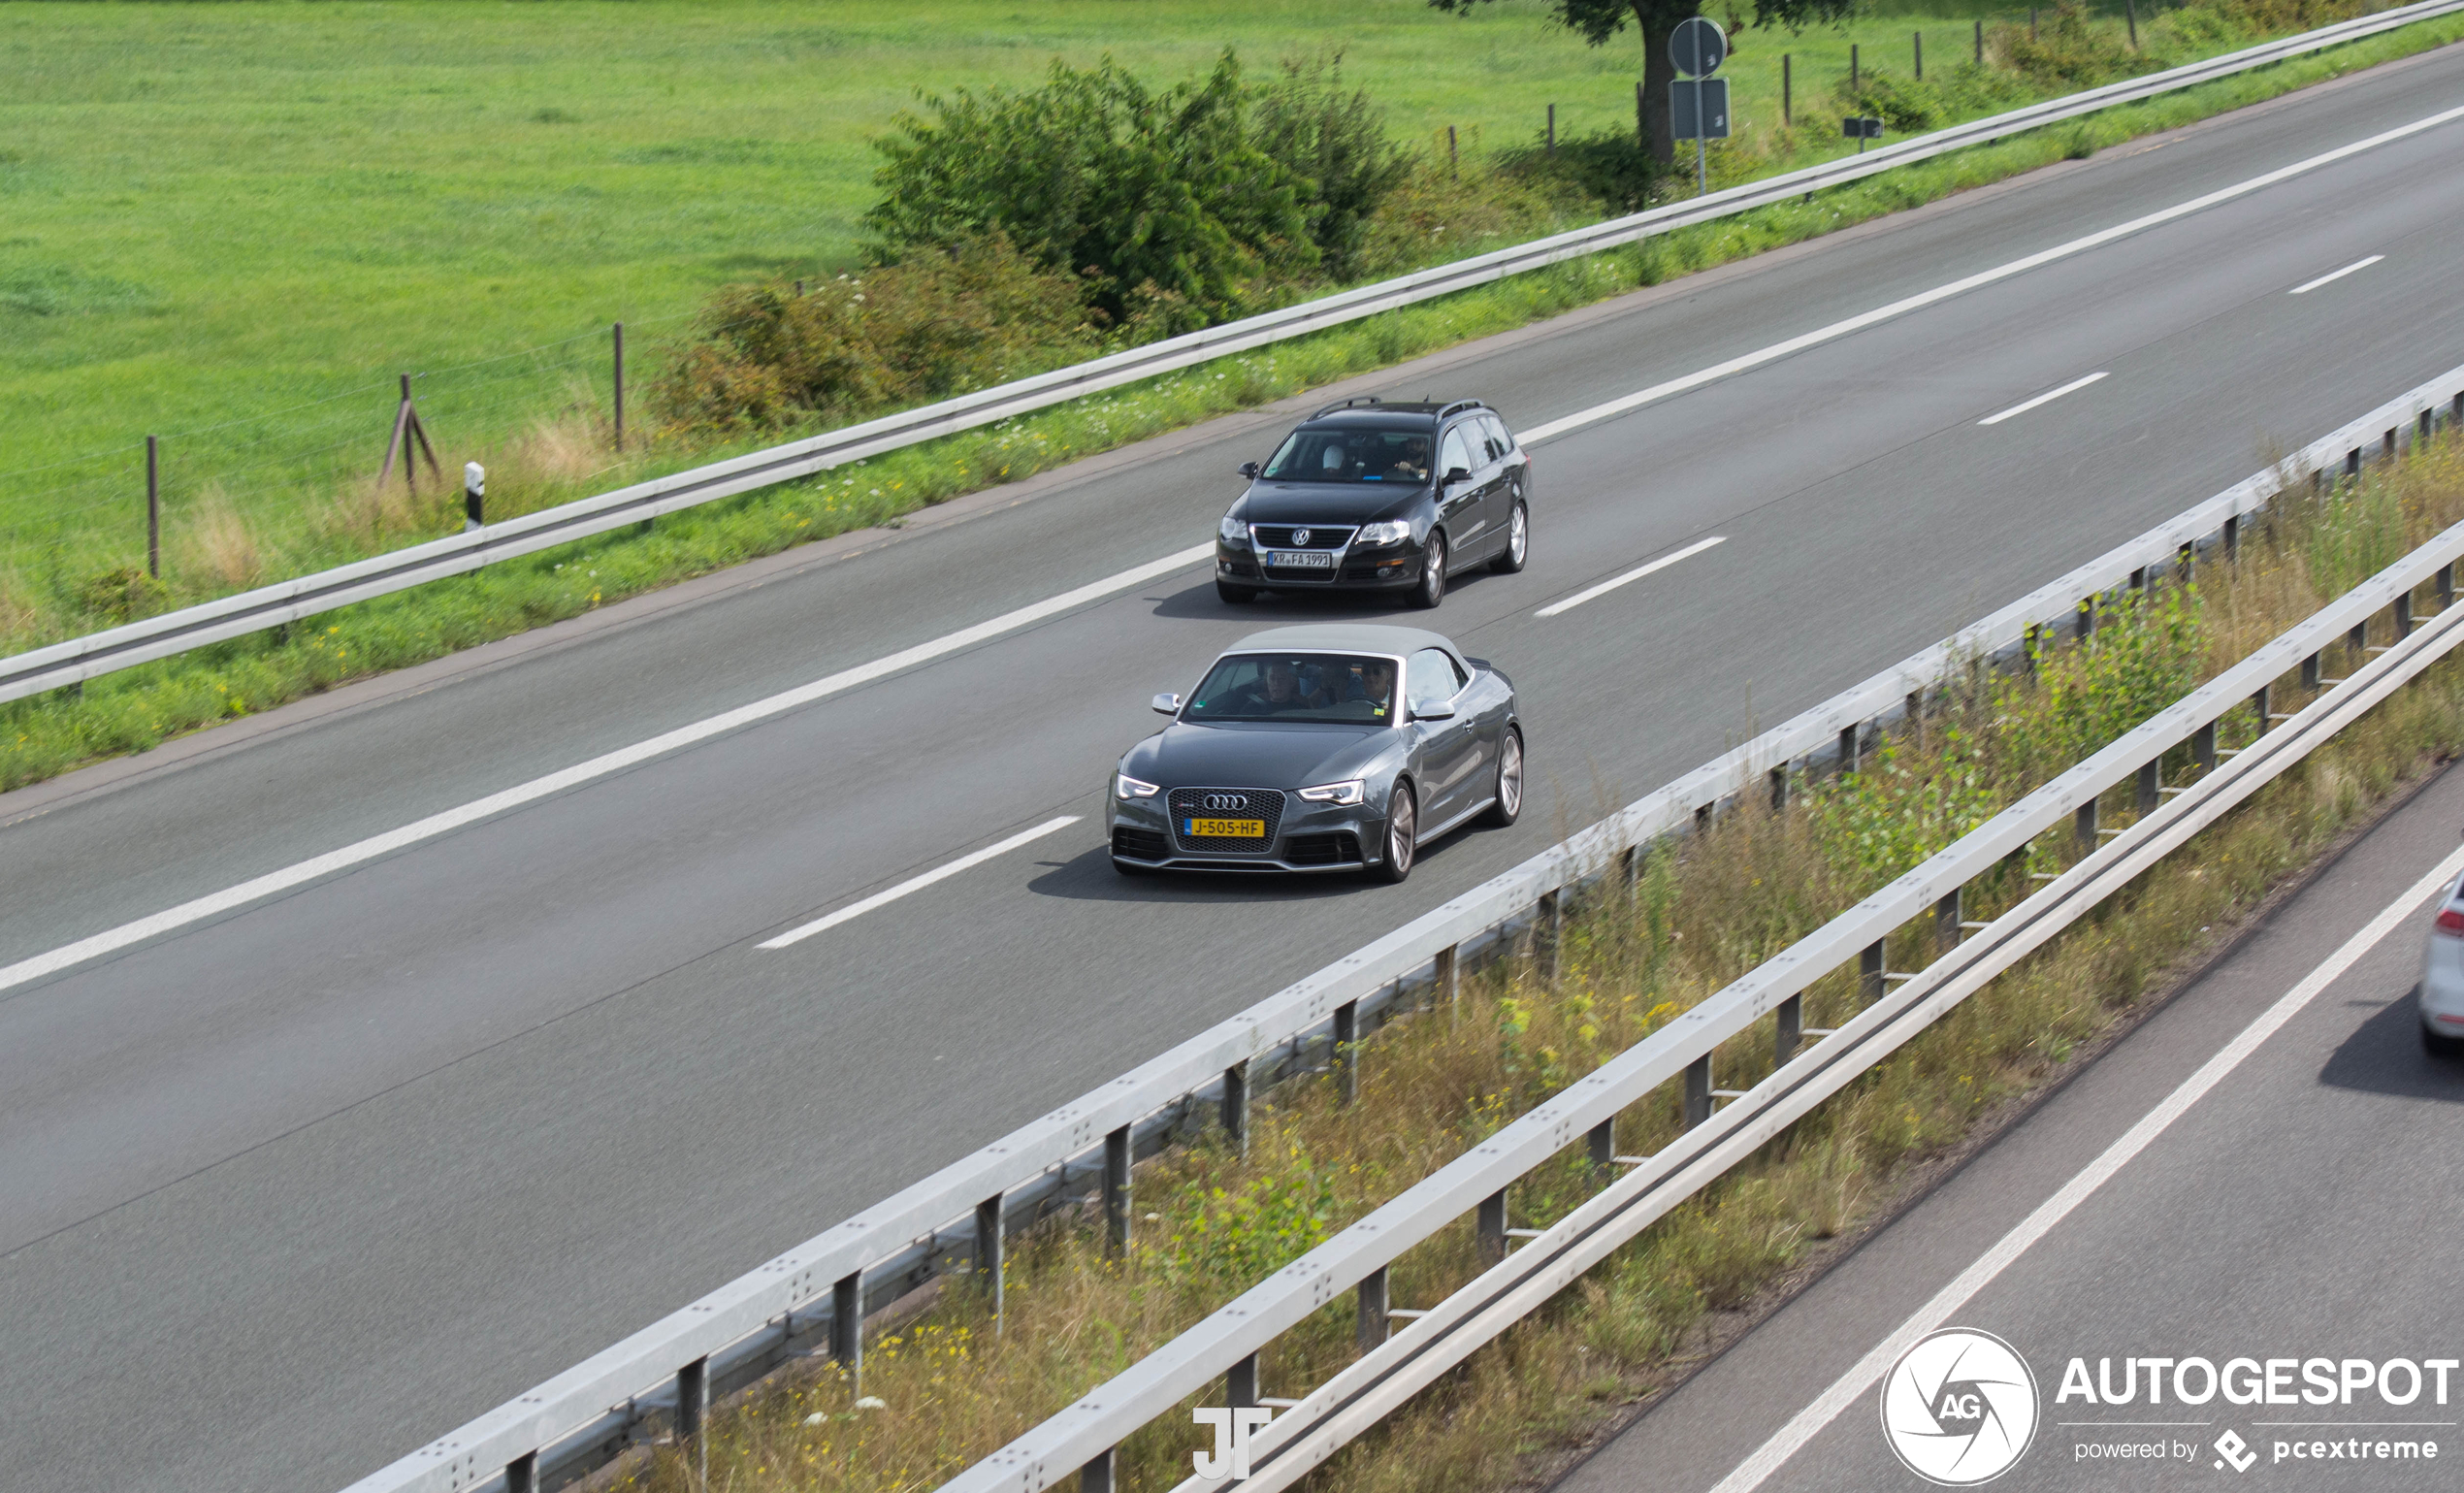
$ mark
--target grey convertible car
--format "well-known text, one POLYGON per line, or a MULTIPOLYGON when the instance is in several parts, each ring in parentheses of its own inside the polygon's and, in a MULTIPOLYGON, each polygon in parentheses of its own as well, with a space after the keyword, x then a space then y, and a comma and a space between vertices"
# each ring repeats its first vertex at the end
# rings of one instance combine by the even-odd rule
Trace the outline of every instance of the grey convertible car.
POLYGON ((1253 634, 1216 658, 1190 696, 1156 695, 1151 705, 1175 722, 1120 758, 1106 805, 1113 863, 1125 874, 1160 870, 1362 871, 1391 883, 1407 878, 1418 848, 1477 816, 1497 828, 1514 823, 1523 794, 1523 741, 1511 681, 1485 661, 1467 658, 1445 637, 1416 629, 1369 625, 1288 627, 1253 634))

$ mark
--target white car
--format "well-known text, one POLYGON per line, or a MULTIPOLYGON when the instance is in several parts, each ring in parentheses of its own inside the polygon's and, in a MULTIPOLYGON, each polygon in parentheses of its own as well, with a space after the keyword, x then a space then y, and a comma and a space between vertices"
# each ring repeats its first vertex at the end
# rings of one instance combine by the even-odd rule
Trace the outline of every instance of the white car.
POLYGON ((2464 878, 2441 898, 2427 943, 2417 993, 2423 1045, 2433 1055, 2464 1055, 2464 878))

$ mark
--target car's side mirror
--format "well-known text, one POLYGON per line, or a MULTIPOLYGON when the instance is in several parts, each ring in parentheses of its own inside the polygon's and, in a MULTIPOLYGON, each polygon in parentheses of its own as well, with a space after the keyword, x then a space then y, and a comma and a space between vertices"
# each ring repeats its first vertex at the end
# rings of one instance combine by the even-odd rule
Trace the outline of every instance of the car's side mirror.
POLYGON ((1444 484, 1449 486, 1466 482, 1471 479, 1472 473, 1468 469, 1458 467, 1448 470, 1443 479, 1444 484))
POLYGON ((1237 470, 1238 473, 1246 478, 1254 480, 1260 475, 1261 470, 1259 464, 1253 461, 1241 463, 1237 470))
POLYGON ((1411 712, 1414 721, 1442 721, 1454 719, 1456 712, 1451 703, 1439 702, 1424 706, 1413 706, 1411 712))
POLYGON ((1153 697, 1151 702, 1151 708, 1159 714, 1177 715, 1182 705, 1182 698, 1176 694, 1168 693, 1159 693, 1153 697))

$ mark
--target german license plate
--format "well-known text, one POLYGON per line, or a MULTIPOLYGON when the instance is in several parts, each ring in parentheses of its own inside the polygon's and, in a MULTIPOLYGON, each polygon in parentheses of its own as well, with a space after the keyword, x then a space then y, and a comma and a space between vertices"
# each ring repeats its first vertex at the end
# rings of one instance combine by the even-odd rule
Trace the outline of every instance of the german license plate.
POLYGON ((1265 821, 1258 819, 1186 818, 1183 833, 1187 837, 1263 838, 1265 834, 1265 821))
POLYGON ((1268 551, 1266 564, 1281 568, 1331 568, 1335 563, 1333 553, 1326 551, 1268 551))

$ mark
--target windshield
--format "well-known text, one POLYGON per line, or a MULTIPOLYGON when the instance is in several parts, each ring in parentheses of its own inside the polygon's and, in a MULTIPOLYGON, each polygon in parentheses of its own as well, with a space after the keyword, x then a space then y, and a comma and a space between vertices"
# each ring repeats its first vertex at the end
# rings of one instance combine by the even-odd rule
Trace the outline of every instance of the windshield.
POLYGON ((1196 690, 1182 717, 1189 721, 1262 721, 1385 725, 1391 723, 1396 665, 1390 658, 1317 654, 1250 654, 1228 656, 1217 661, 1196 690))
POLYGON ((1264 477, 1275 481, 1322 483, 1389 482, 1415 484, 1427 481, 1431 441, 1427 430, 1304 430, 1293 433, 1265 469, 1264 477))

